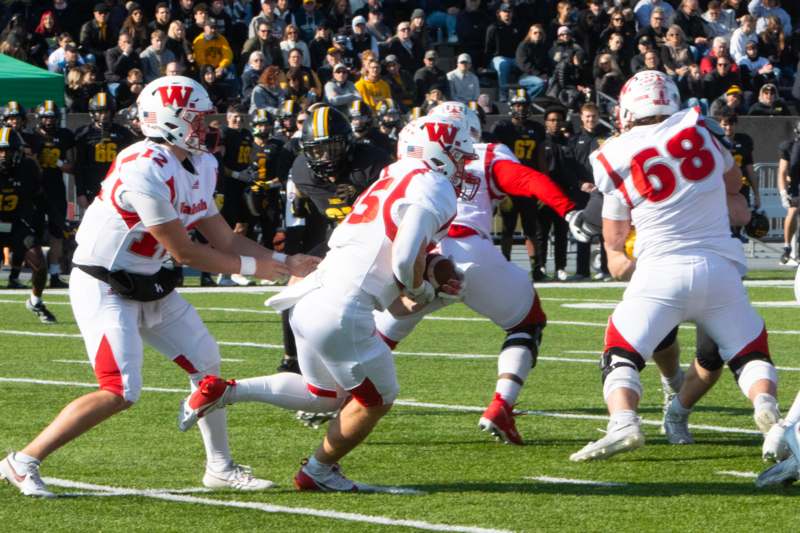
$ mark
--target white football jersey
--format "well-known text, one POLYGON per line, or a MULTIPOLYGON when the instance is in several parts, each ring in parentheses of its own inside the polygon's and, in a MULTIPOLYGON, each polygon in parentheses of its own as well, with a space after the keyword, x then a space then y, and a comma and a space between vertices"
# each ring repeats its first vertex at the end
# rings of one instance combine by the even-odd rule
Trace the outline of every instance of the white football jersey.
POLYGON ((518 163, 518 160, 507 146, 503 144, 488 144, 483 143, 474 145, 478 158, 468 162, 465 168, 465 180, 472 180, 476 183, 478 188, 476 194, 469 200, 459 198, 457 204, 457 216, 453 223, 471 228, 488 239, 491 235, 494 204, 506 195, 495 182, 492 167, 496 161, 509 160, 518 163))
POLYGON ((364 191, 354 204, 351 212, 335 229, 328 242, 330 250, 320 265, 319 270, 324 285, 340 286, 345 290, 360 289, 374 296, 382 307, 386 307, 399 296, 400 292, 393 273, 391 259, 391 247, 399 225, 408 206, 415 205, 422 207, 435 216, 439 229, 435 235, 426 235, 428 242, 437 242, 444 237, 456 213, 456 196, 450 181, 431 170, 418 159, 407 158, 399 160, 385 168, 377 181, 364 191))
POLYGON ((704 125, 703 118, 696 108, 678 112, 659 124, 636 127, 608 141, 590 156, 596 185, 603 193, 629 209, 632 223, 636 229, 635 257, 640 260, 683 252, 714 252, 745 266, 745 260, 741 243, 731 237, 723 173, 734 165, 731 154, 722 147, 704 125))
POLYGON ((128 190, 156 199, 169 201, 175 210, 175 216, 187 230, 199 220, 218 213, 213 196, 217 177, 217 161, 211 154, 190 155, 196 174, 190 173, 166 147, 145 139, 128 147, 118 154, 102 184, 101 192, 85 213, 76 236, 78 245, 73 259, 76 264, 101 266, 109 270, 125 270, 133 273, 150 274, 157 272, 161 267, 166 251, 147 230, 125 195, 128 190))

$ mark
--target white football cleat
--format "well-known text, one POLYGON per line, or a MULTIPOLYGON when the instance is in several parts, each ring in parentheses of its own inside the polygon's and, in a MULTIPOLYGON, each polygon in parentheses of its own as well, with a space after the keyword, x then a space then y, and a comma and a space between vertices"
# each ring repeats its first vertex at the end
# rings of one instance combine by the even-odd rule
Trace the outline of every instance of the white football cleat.
POLYGON ((765 435, 769 432, 772 427, 780 421, 780 414, 777 407, 777 403, 771 401, 760 403, 754 411, 754 420, 759 430, 765 435))
POLYGON ((308 470, 307 460, 303 460, 301 464, 301 468, 294 477, 294 485, 300 491, 346 492, 372 491, 370 486, 357 483, 344 476, 339 465, 337 464, 332 465, 328 471, 324 473, 313 474, 308 470))
POLYGON ((220 472, 213 472, 207 468, 203 480, 203 485, 208 488, 215 489, 233 489, 243 491, 259 491, 271 488, 275 485, 272 481, 261 479, 254 477, 251 467, 245 465, 233 464, 230 469, 220 472))
POLYGON ((23 495, 46 498, 56 498, 55 494, 48 490, 47 486, 41 478, 39 471, 39 462, 22 462, 14 459, 14 452, 10 452, 0 463, 0 479, 4 479, 17 488, 23 495))
POLYGON ((256 283, 251 280, 243 275, 237 273, 231 275, 231 279, 236 285, 241 286, 250 286, 256 283))
POLYGON ((645 439, 637 422, 621 426, 617 426, 611 430, 600 440, 588 443, 585 447, 570 456, 571 461, 576 462, 605 459, 619 453, 634 450, 644 445, 645 439))
POLYGON ((208 376, 203 378, 194 392, 182 400, 178 415, 178 426, 180 431, 186 431, 195 425, 200 418, 226 405, 235 385, 235 380, 224 380, 216 376, 208 376))
POLYGON ((318 412, 297 411, 294 418, 298 420, 305 426, 314 429, 319 429, 324 424, 337 417, 339 412, 340 411, 318 412))
POLYGON ((790 484, 800 479, 800 462, 797 461, 800 456, 800 439, 798 433, 800 430, 800 426, 796 423, 786 429, 784 436, 785 442, 789 449, 790 454, 788 458, 762 472, 758 477, 756 481, 756 486, 761 487, 780 484, 790 484))
POLYGON ((232 279, 230 275, 226 275, 220 274, 216 281, 217 285, 221 287, 230 287, 237 286, 237 283, 232 279))
POLYGON ((766 462, 777 462, 782 461, 790 455, 789 449, 785 439, 785 435, 788 429, 783 423, 783 421, 779 421, 777 424, 773 425, 765 436, 762 448, 762 459, 766 462))
POLYGON ((690 444, 694 443, 693 437, 688 427, 688 423, 689 413, 683 414, 679 413, 674 407, 674 400, 667 405, 662 423, 662 430, 670 444, 690 444))

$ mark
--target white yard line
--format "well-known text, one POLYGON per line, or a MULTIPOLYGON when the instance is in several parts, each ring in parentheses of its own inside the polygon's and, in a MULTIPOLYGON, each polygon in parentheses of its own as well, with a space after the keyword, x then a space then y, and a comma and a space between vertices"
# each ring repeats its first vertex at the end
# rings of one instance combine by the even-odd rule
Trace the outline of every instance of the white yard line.
MULTIPOLYGON (((65 364, 74 364, 89 365, 92 363, 87 360, 75 360, 55 359, 50 362, 65 364)), ((221 361, 223 362, 236 363, 243 362, 246 360, 240 359, 234 359, 222 358, 221 361)))
POLYGON ((554 484, 566 484, 587 486, 610 487, 619 487, 626 486, 626 483, 614 482, 609 482, 586 480, 544 476, 529 476, 524 478, 524 479, 554 484))
POLYGON ((716 474, 724 476, 729 476, 743 478, 751 478, 753 479, 758 477, 758 474, 754 472, 744 471, 717 471, 716 474))
MULTIPOLYGON (((460 412, 482 413, 486 407, 434 403, 409 400, 398 400, 394 403, 401 406, 445 410, 460 412)), ((97 383, 74 382, 15 377, 0 377, 0 383, 17 383, 76 387, 87 388, 97 388, 97 383)), ((592 420, 607 422, 608 416, 552 412, 536 410, 519 410, 521 414, 561 419, 592 420)), ((695 424, 689 424, 689 428, 711 431, 711 432, 761 435, 760 431, 742 428, 695 424)), ((143 387, 142 390, 148 392, 188 394, 188 387, 184 389, 151 387, 143 387)), ((661 426, 661 420, 655 420, 641 419, 642 424, 654 426, 661 426)))
POLYGON ((485 528, 473 526, 442 524, 410 519, 397 519, 383 516, 344 512, 327 509, 283 506, 251 501, 224 500, 180 494, 168 491, 149 489, 138 489, 109 486, 55 478, 44 478, 45 482, 53 486, 105 493, 121 496, 143 497, 179 503, 195 504, 216 507, 228 507, 254 510, 269 513, 299 515, 328 519, 388 526, 405 527, 430 531, 476 533, 508 533, 508 530, 485 528))

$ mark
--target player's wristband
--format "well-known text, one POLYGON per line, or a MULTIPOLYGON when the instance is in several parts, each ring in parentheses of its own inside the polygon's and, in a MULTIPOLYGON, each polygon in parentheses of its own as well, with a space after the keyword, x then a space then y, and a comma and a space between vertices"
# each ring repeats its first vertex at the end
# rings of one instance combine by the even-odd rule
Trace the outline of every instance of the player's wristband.
POLYGON ((287 255, 283 253, 273 251, 272 255, 272 259, 281 263, 285 264, 287 259, 287 255))
POLYGON ((250 256, 240 256, 241 265, 240 268, 240 274, 245 276, 250 275, 254 275, 256 272, 256 261, 254 257, 250 256))

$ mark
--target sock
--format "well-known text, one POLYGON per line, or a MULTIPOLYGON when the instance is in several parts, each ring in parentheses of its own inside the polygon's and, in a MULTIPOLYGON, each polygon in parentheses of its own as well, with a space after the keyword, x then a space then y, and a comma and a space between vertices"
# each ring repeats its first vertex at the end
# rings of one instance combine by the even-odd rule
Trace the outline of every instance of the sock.
POLYGON ((621 427, 632 424, 639 424, 639 419, 635 410, 622 410, 616 412, 610 416, 610 419, 607 428, 609 432, 617 427, 621 427))
POLYGON ((21 269, 12 267, 10 271, 9 280, 16 280, 18 279, 21 272, 21 269))
POLYGON ((661 381, 663 386, 667 387, 672 391, 676 393, 679 392, 684 380, 685 374, 684 370, 680 367, 677 372, 671 377, 661 376, 661 381))
POLYGON ((799 392, 790 408, 786 415, 785 420, 785 425, 789 425, 794 424, 800 421, 800 392, 799 392))
POLYGON ((311 474, 321 474, 328 473, 331 469, 332 465, 328 465, 320 462, 312 455, 308 460, 304 468, 311 474))
POLYGON ((14 452, 12 456, 13 460, 17 462, 21 463, 30 464, 28 463, 40 464, 39 460, 33 457, 28 455, 21 452, 14 452))
POLYGON ((30 299, 31 304, 35 306, 38 305, 43 301, 41 297, 31 294, 30 299))
POLYGON ((520 391, 522 387, 520 384, 510 379, 503 378, 497 380, 495 392, 498 394, 511 406, 515 404, 520 391))
POLYGON ((683 406, 683 405, 680 401, 678 396, 675 396, 672 400, 670 405, 669 410, 674 412, 682 416, 688 416, 691 412, 691 408, 687 408, 683 406))
MULTIPOLYGON (((197 420, 206 453, 206 468, 212 471, 221 472, 230 469, 233 463, 228 441, 226 411, 225 409, 219 409, 197 420)), ((219 375, 221 369, 217 366, 207 369, 207 372, 192 374, 190 379, 191 390, 195 391, 200 380, 207 374, 219 375)))
POLYGON ((267 376, 246 379, 238 381, 231 394, 230 403, 253 401, 267 403, 293 411, 299 410, 313 412, 327 412, 337 410, 341 404, 342 399, 328 397, 316 396, 310 392, 302 376, 297 374, 284 372, 267 376))
POLYGON ((60 264, 56 263, 49 265, 48 269, 51 276, 57 276, 61 274, 61 269, 60 264))
POLYGON ((754 411, 758 411, 762 409, 775 409, 777 412, 777 399, 771 395, 767 393, 759 393, 753 401, 754 411))

